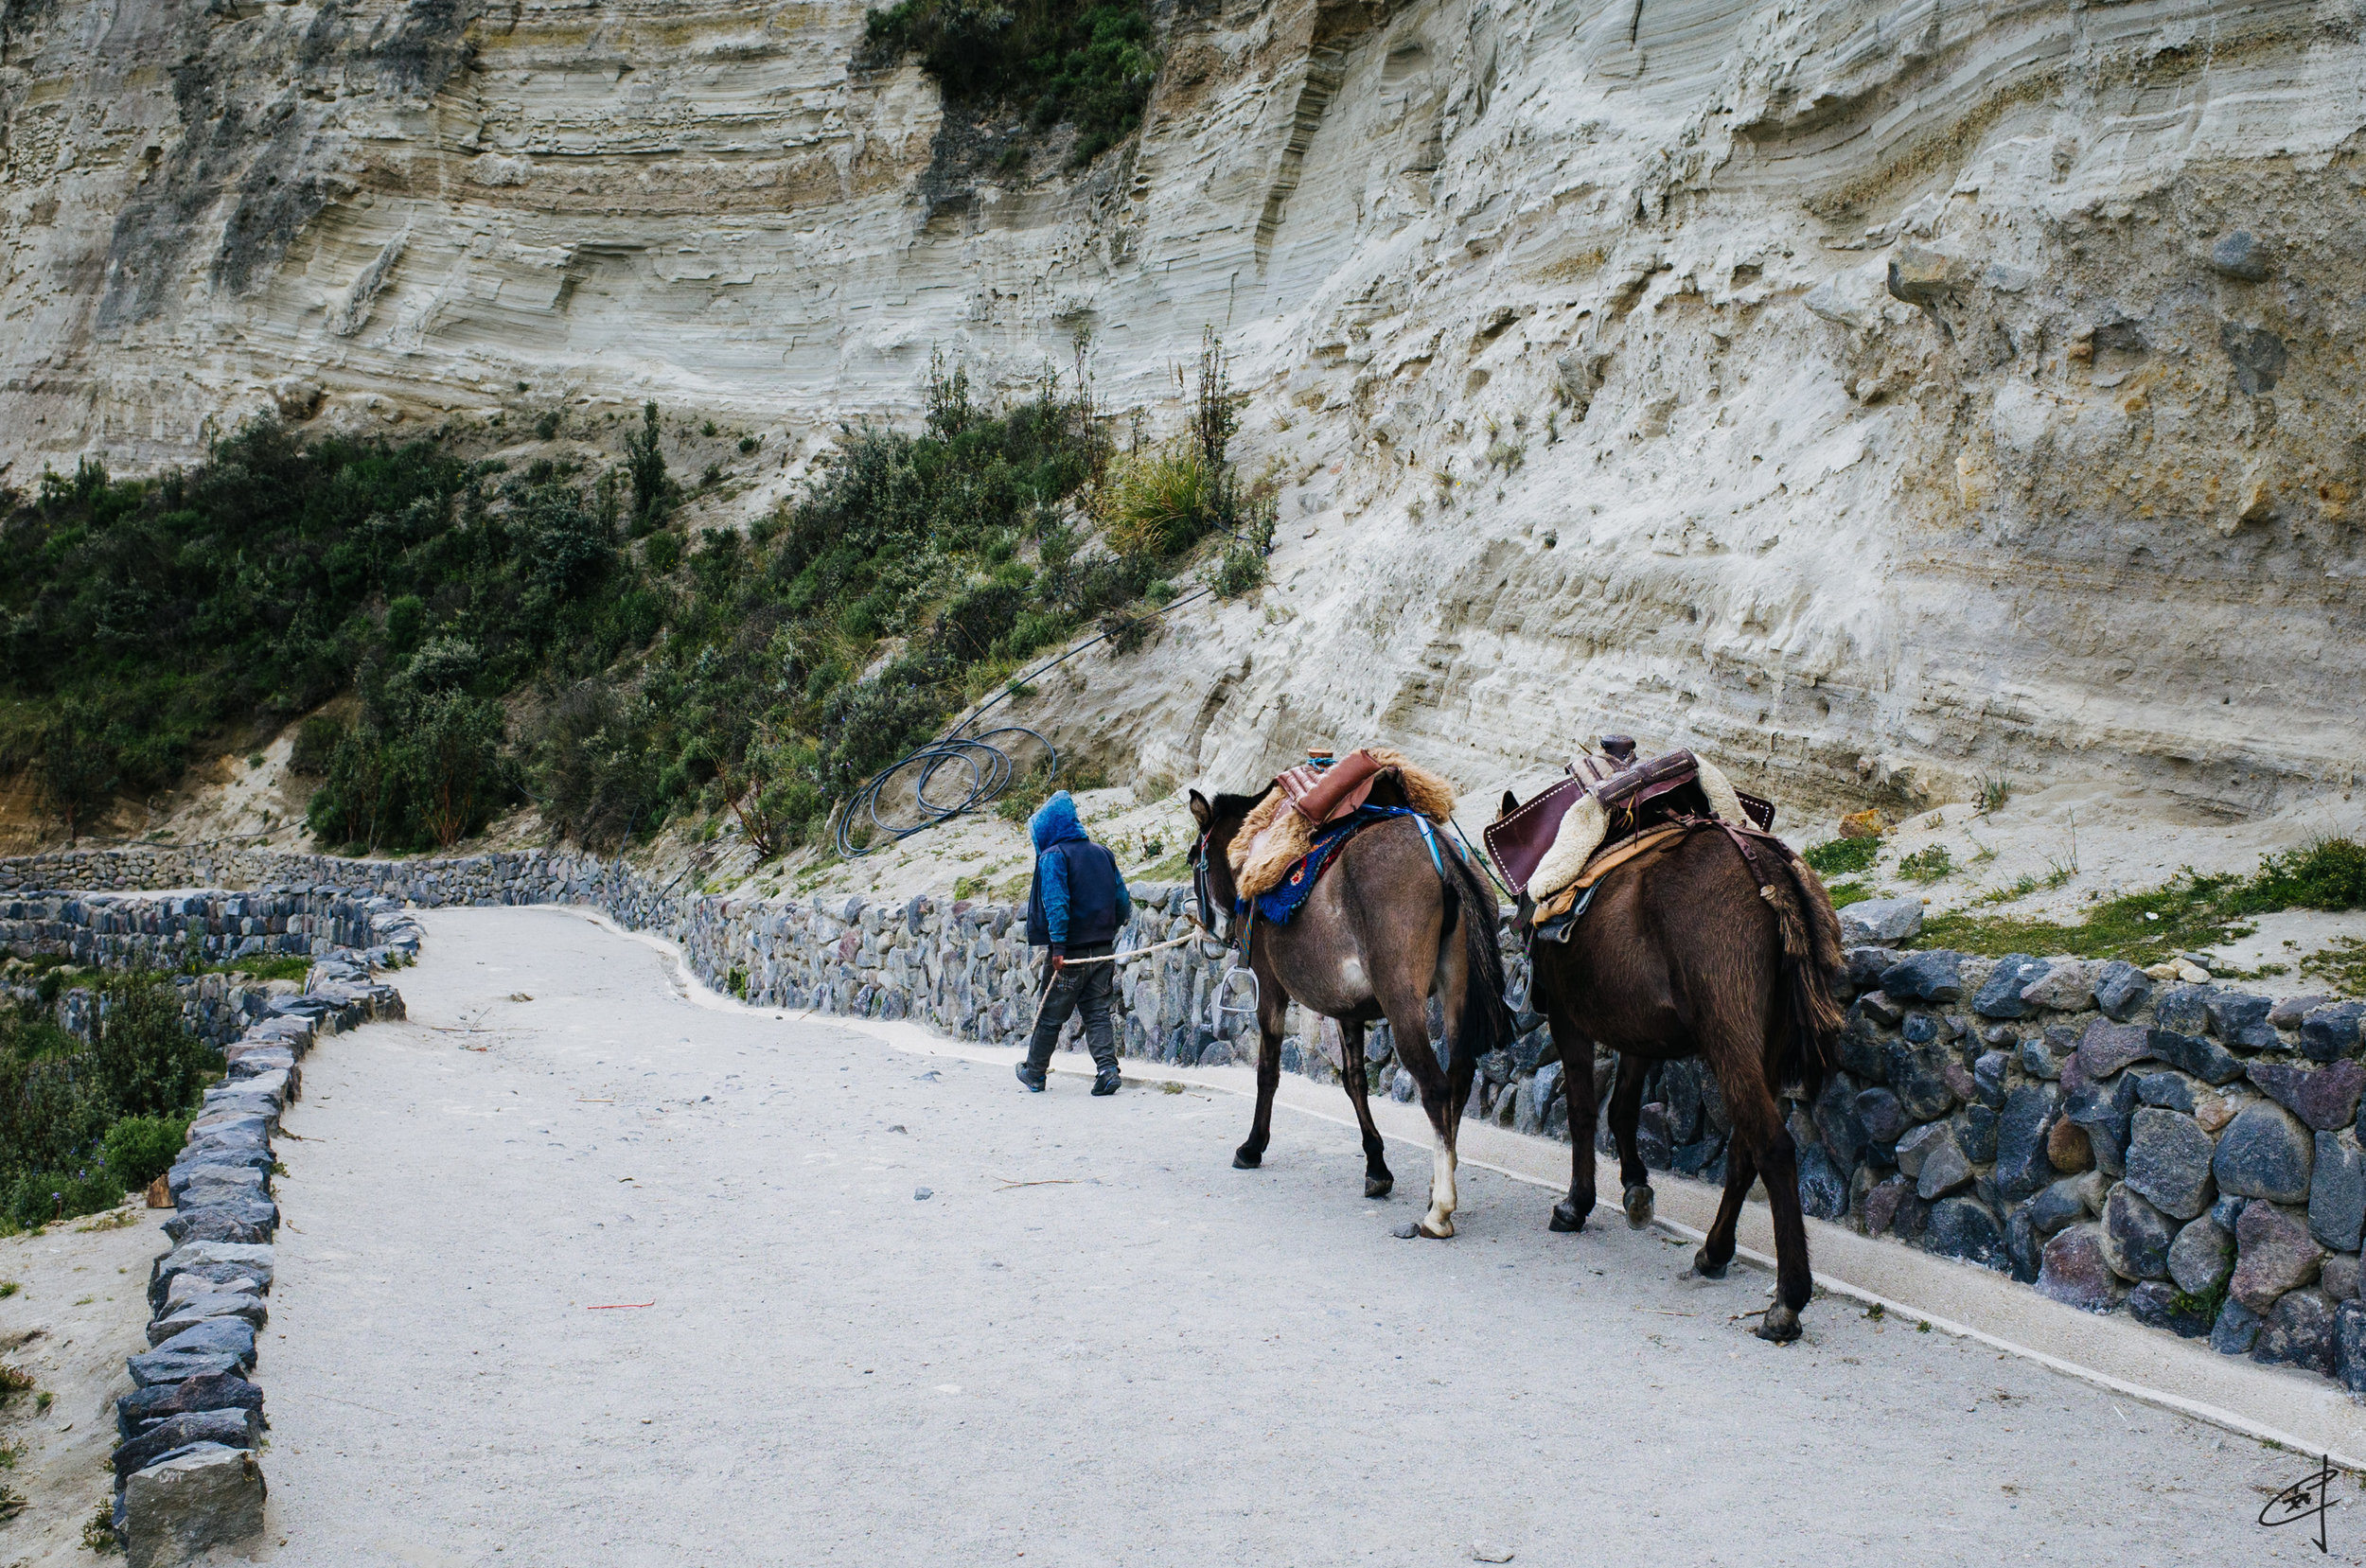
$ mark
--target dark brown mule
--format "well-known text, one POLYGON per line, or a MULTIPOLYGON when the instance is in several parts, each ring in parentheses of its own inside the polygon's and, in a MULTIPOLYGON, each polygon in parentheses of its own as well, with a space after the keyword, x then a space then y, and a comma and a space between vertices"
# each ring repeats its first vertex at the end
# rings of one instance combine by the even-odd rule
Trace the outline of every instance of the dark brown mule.
POLYGON ((1797 1185, 1794 1144, 1779 1112, 1776 1091, 1796 1081, 1810 1099, 1837 1065, 1837 1035, 1844 1018, 1830 989, 1843 960, 1838 920, 1816 874, 1772 839, 1751 838, 1756 872, 1722 828, 1704 824, 1659 854, 1650 854, 1604 876, 1567 943, 1535 943, 1529 1006, 1548 1018, 1563 1071, 1573 1148, 1571 1189, 1551 1214, 1553 1230, 1580 1231, 1596 1203, 1594 1055, 1598 1045, 1619 1053, 1608 1120, 1619 1152, 1626 1215, 1634 1226, 1649 1223, 1654 1203, 1636 1140, 1644 1076, 1651 1062, 1702 1055, 1715 1075, 1732 1123, 1722 1203, 1694 1263, 1700 1275, 1722 1278, 1732 1258, 1739 1212, 1755 1178, 1763 1175, 1770 1199, 1777 1256, 1777 1297, 1757 1332, 1778 1343, 1795 1339, 1812 1277, 1797 1185))
MULTIPOLYGON (((1430 1203, 1417 1230, 1439 1239, 1454 1234, 1457 1129, 1473 1084, 1476 1058, 1510 1041, 1494 897, 1487 883, 1446 838, 1433 829, 1436 861, 1417 819, 1401 816, 1362 830, 1341 850, 1287 925, 1253 921, 1248 927, 1248 963, 1258 983, 1258 1097, 1252 1129, 1233 1159, 1236 1168, 1257 1169, 1269 1141, 1286 1006, 1292 1001, 1339 1022, 1343 1048, 1342 1075, 1362 1132, 1368 1197, 1386 1197, 1394 1184, 1368 1102, 1363 1039, 1368 1023, 1387 1019, 1398 1056, 1413 1076, 1435 1136, 1430 1203), (1447 1062, 1441 1065, 1429 1040, 1427 997, 1442 1004, 1447 1062)), ((1211 802, 1193 790, 1190 802, 1202 833, 1193 853, 1206 919, 1229 919, 1237 893, 1227 850, 1244 819, 1262 796, 1221 794, 1211 802)))

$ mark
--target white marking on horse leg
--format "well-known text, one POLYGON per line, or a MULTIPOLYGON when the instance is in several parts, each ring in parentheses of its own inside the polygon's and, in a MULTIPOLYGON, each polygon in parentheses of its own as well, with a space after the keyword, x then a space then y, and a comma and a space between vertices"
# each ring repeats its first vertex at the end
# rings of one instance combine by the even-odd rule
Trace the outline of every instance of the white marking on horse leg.
POLYGON ((1352 954, 1341 957, 1339 978, 1345 995, 1351 997, 1363 995, 1368 989, 1368 981, 1358 959, 1352 954))
POLYGON ((1457 1206, 1456 1178, 1457 1159, 1454 1152, 1440 1136, 1433 1146, 1433 1174, 1430 1206, 1422 1223, 1423 1233, 1436 1237, 1451 1237, 1455 1232, 1452 1217, 1457 1206))

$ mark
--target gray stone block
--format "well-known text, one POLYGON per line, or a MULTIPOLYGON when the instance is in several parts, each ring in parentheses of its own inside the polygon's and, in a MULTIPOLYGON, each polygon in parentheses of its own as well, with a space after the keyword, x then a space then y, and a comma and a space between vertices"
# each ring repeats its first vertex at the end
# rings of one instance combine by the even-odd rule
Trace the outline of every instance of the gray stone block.
POLYGON ((2265 1364, 2289 1365, 2329 1375, 2335 1372, 2337 1356, 2334 1305, 2321 1293, 2312 1289, 2296 1289, 2280 1297, 2266 1315, 2251 1354, 2253 1360, 2265 1364))
POLYGON ((2188 1223, 2179 1232, 2169 1251, 2167 1261, 2169 1278, 2182 1291, 2197 1296, 2215 1290, 2230 1277, 2235 1257, 2234 1237, 2206 1214, 2188 1223))
POLYGON ((1936 1002, 1953 1001, 1962 996, 1961 969, 1964 955, 1945 949, 1909 954, 1880 975, 1880 989, 1891 998, 1936 1002))
POLYGON ((1839 910, 1843 943, 1852 947, 1880 945, 1910 939, 1919 933, 1923 923, 1923 907, 1918 899, 1896 898, 1862 900, 1839 910))
POLYGON ((2354 1136, 2345 1131, 2340 1133, 2320 1132, 2315 1135, 2315 1157, 2308 1202, 2308 1225, 2311 1235, 2323 1245, 2339 1252, 2357 1252, 2362 1227, 2366 1227, 2366 1161, 2354 1136))
POLYGON ((2216 1150, 2212 1139, 2192 1117, 2164 1108, 2144 1107, 2132 1113, 2130 1141, 2126 1159, 2127 1184, 2163 1212, 2188 1221, 2203 1212, 2216 1195, 2211 1167, 2216 1150))
POLYGON ((2130 1288, 2125 1303, 2131 1317, 2146 1326, 2173 1332, 2187 1338, 2199 1338, 2210 1334, 2214 1321, 2203 1314, 2188 1297, 2181 1296, 2175 1287, 2165 1281, 2148 1280, 2130 1288))
POLYGON ((1979 988, 1971 1001, 1972 1012, 1986 1018, 2022 1018, 2039 1010, 2023 997, 2022 992, 2044 978, 2052 967, 2046 960, 2027 955, 2015 954, 2001 959, 1986 981, 1979 988))
POLYGON ((2285 1293, 2316 1281, 2325 1254, 2303 1224, 2271 1203, 2256 1202, 2246 1205, 2235 1227, 2237 1258, 2230 1281, 2230 1295, 2263 1316, 2285 1293))
POLYGON ((2106 1256, 2099 1225, 2078 1224, 2060 1231, 2044 1245, 2037 1291, 2052 1299, 2092 1313, 2108 1313, 2117 1306, 2124 1290, 2106 1256))
POLYGON ((2094 975, 2094 996, 2096 1004, 2108 1016, 2117 1021, 2126 1021, 2152 997, 2154 983, 2135 965, 2117 960, 2103 963, 2094 975))
POLYGON ((2102 1236, 2107 1260, 2115 1274, 2129 1280, 2166 1278, 2168 1254, 2177 1233, 2172 1222, 2124 1182, 2113 1187, 2104 1207, 2102 1236))
POLYGON ((204 1442, 218 1443, 225 1447, 254 1449, 259 1444, 263 1427, 258 1408, 231 1407, 177 1414, 154 1423, 115 1449, 112 1461, 117 1483, 171 1451, 204 1442))
POLYGON ((2307 1200, 2313 1165, 2313 1135, 2296 1118, 2280 1106, 2256 1102, 2241 1111, 2219 1136, 2212 1168, 2219 1189, 2228 1194, 2297 1204, 2307 1200))
POLYGON ((125 1549, 128 1568, 172 1568, 218 1545, 234 1544, 260 1533, 264 1524, 266 1488, 253 1451, 202 1442, 170 1453, 127 1477, 124 1496, 125 1549))

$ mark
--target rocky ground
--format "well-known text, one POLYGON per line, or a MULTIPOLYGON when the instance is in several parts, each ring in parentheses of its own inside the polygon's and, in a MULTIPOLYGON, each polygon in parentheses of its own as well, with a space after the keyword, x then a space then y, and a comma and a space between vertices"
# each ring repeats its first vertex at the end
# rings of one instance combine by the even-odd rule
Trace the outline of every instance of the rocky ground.
POLYGON ((1227 1168, 1245 1116, 1239 1100, 1138 1084, 1104 1101, 1064 1078, 1047 1097, 1023 1097, 999 1066, 914 1054, 815 1020, 688 1004, 653 951, 559 910, 432 911, 425 961, 403 977, 412 1020, 331 1042, 311 1059, 292 1131, 272 1343, 274 1525, 261 1555, 282 1564, 831 1561, 1443 1562, 1509 1550, 1521 1561, 1751 1562, 2110 1559, 2137 1563, 2315 1560, 2314 1544, 2252 1524, 2262 1502, 2305 1468, 2285 1454, 1828 1297, 1811 1307, 1804 1344, 1775 1350, 1744 1332, 1764 1277, 1685 1283, 1685 1249, 1624 1226, 1551 1236, 1534 1189, 1473 1171, 1454 1242, 1401 1243, 1387 1230, 1422 1195, 1419 1152, 1393 1153, 1404 1183, 1386 1204, 1362 1200, 1353 1138, 1334 1124, 1283 1116, 1262 1172, 1227 1168))

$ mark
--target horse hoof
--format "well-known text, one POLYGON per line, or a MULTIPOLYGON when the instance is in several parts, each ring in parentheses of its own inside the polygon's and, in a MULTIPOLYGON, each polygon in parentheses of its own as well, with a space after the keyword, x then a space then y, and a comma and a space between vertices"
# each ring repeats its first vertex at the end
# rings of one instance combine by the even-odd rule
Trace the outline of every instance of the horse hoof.
POLYGON ((1232 1163, 1234 1169, 1245 1170, 1255 1170, 1262 1166, 1262 1152, 1243 1147, 1237 1151, 1232 1163))
POLYGON ((1699 1277, 1714 1280, 1725 1278, 1731 1261, 1712 1263, 1705 1247, 1697 1251, 1693 1265, 1693 1271, 1699 1277))
POLYGON ((1425 1218, 1417 1227, 1419 1234, 1429 1239, 1451 1239, 1456 1233, 1451 1218, 1434 1223, 1425 1218))
POLYGON ((1565 1201, 1553 1206, 1547 1228, 1554 1232, 1570 1233, 1582 1232, 1587 1213, 1565 1201))
POLYGON ((1393 1189, 1393 1177, 1368 1177, 1365 1187, 1365 1194, 1368 1199, 1381 1199, 1389 1196, 1393 1189))
POLYGON ((1641 1229, 1651 1224, 1655 1213, 1653 1189, 1648 1185, 1638 1185, 1625 1189, 1621 1205, 1631 1228, 1641 1229))
POLYGON ((1778 1302, 1768 1309, 1760 1326, 1754 1330, 1757 1336, 1771 1343, 1787 1344, 1797 1340, 1802 1332, 1798 1313, 1793 1310, 1778 1302))

